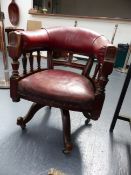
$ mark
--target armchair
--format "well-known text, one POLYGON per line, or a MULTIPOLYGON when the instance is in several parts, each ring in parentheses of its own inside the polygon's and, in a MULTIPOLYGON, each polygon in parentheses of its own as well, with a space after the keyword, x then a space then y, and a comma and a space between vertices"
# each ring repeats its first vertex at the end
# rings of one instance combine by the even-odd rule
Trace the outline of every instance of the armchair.
POLYGON ((87 119, 86 124, 88 123, 90 119, 97 120, 100 116, 104 101, 105 97, 105 88, 108 81, 108 77, 112 72, 116 54, 117 48, 110 43, 105 37, 91 30, 75 27, 53 27, 55 28, 43 29, 35 31, 17 31, 9 33, 9 44, 8 49, 9 55, 12 59, 12 75, 10 78, 10 96, 14 102, 19 102, 21 98, 28 100, 33 102, 33 103, 28 113, 23 117, 18 118, 17 123, 21 128, 25 128, 26 124, 30 121, 36 112, 40 109, 45 106, 55 107, 60 109, 62 113, 63 131, 64 149, 64 153, 70 153, 73 147, 71 140, 71 132, 70 117, 69 110, 82 112, 87 119), (73 54, 78 54, 88 56, 86 64, 79 64, 73 61, 73 54), (68 59, 62 61, 58 59, 53 59, 53 53, 58 51, 67 53, 68 59), (40 63, 41 59, 40 51, 47 51, 47 68, 42 68, 40 63), (62 70, 57 67, 62 65, 71 67, 77 69, 81 69, 81 74, 79 74, 70 70, 62 70), (37 58, 37 68, 33 66, 33 59, 32 52, 36 50, 38 54, 36 60, 37 58), (22 59, 23 68, 23 72, 21 75, 19 72, 19 60, 22 59), (30 53, 30 57, 27 59, 26 54, 26 53, 30 53), (29 61, 29 66, 27 66, 27 60, 29 61))

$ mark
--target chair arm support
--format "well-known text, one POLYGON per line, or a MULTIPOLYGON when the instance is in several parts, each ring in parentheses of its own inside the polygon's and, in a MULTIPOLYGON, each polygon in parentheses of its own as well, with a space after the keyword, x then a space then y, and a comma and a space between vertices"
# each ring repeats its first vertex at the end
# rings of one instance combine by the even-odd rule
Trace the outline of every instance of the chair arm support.
POLYGON ((112 73, 115 59, 116 55, 116 51, 117 51, 116 47, 112 46, 108 46, 106 52, 104 61, 103 65, 102 65, 99 73, 98 78, 96 82, 96 89, 95 96, 94 109, 96 109, 91 111, 92 119, 97 120, 100 116, 100 115, 103 105, 105 98, 105 88, 108 81, 108 76, 112 73))
POLYGON ((108 81, 108 76, 112 73, 115 60, 117 48, 114 46, 108 46, 106 52, 104 60, 102 65, 101 66, 99 73, 98 78, 96 82, 96 95, 99 94, 103 94, 105 90, 105 87, 108 81))
POLYGON ((10 32, 9 35, 8 50, 9 56, 14 60, 18 60, 19 56, 20 57, 22 53, 22 48, 21 35, 21 31, 13 31, 15 32, 10 32))

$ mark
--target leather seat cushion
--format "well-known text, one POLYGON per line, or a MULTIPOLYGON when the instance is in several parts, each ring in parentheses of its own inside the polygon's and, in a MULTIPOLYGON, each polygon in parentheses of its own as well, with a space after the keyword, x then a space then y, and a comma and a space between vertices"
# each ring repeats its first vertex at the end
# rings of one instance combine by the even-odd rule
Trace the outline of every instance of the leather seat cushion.
POLYGON ((70 72, 71 71, 59 70, 45 70, 31 75, 19 81, 18 87, 18 91, 21 96, 26 98, 27 99, 44 105, 44 104, 56 107, 63 108, 71 110, 78 110, 76 111, 86 110, 90 107, 94 100, 94 88, 91 81, 85 77, 76 73, 70 72))

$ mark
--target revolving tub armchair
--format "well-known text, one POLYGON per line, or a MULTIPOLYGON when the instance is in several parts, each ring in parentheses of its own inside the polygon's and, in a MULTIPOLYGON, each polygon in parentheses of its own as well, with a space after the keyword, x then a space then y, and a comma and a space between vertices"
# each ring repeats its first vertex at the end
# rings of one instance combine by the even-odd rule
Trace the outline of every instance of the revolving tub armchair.
POLYGON ((18 102, 21 98, 34 102, 26 116, 18 118, 17 123, 19 125, 23 128, 25 128, 27 122, 29 122, 38 110, 45 106, 60 108, 62 115, 64 146, 64 153, 70 153, 72 149, 71 134, 70 117, 69 110, 82 112, 87 119, 86 124, 88 123, 90 119, 97 120, 100 116, 105 97, 105 88, 108 81, 108 75, 112 73, 117 48, 110 43, 105 37, 91 30, 75 27, 54 27, 56 28, 43 29, 36 31, 16 31, 9 34, 9 45, 8 47, 9 55, 12 59, 12 75, 10 79, 10 96, 14 102, 18 102), (75 54, 89 56, 84 65, 74 61, 73 56, 75 54), (42 68, 40 51, 47 51, 47 67, 42 68), (66 59, 54 59, 53 54, 59 52, 66 53, 66 59), (68 70, 58 69, 61 65, 81 70, 81 74, 67 69, 68 70), (20 73, 19 68, 19 62, 22 58, 23 69, 23 73, 20 73), (35 50, 37 53, 37 57, 33 58, 32 54, 35 50), (37 60, 37 66, 34 67, 33 60, 37 60), (27 59, 27 53, 31 54, 27 59), (29 67, 27 64, 29 61, 29 67))

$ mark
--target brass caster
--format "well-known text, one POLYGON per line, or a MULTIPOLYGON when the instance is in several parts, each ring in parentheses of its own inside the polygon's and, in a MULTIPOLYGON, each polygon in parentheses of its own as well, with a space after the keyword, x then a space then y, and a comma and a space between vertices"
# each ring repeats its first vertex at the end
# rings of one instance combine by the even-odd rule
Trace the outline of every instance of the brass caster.
POLYGON ((62 152, 66 155, 69 155, 71 152, 73 148, 73 145, 71 144, 66 144, 65 147, 62 152))
POLYGON ((17 120, 17 125, 18 125, 23 129, 25 129, 26 125, 24 122, 23 118, 21 117, 20 116, 17 120))

